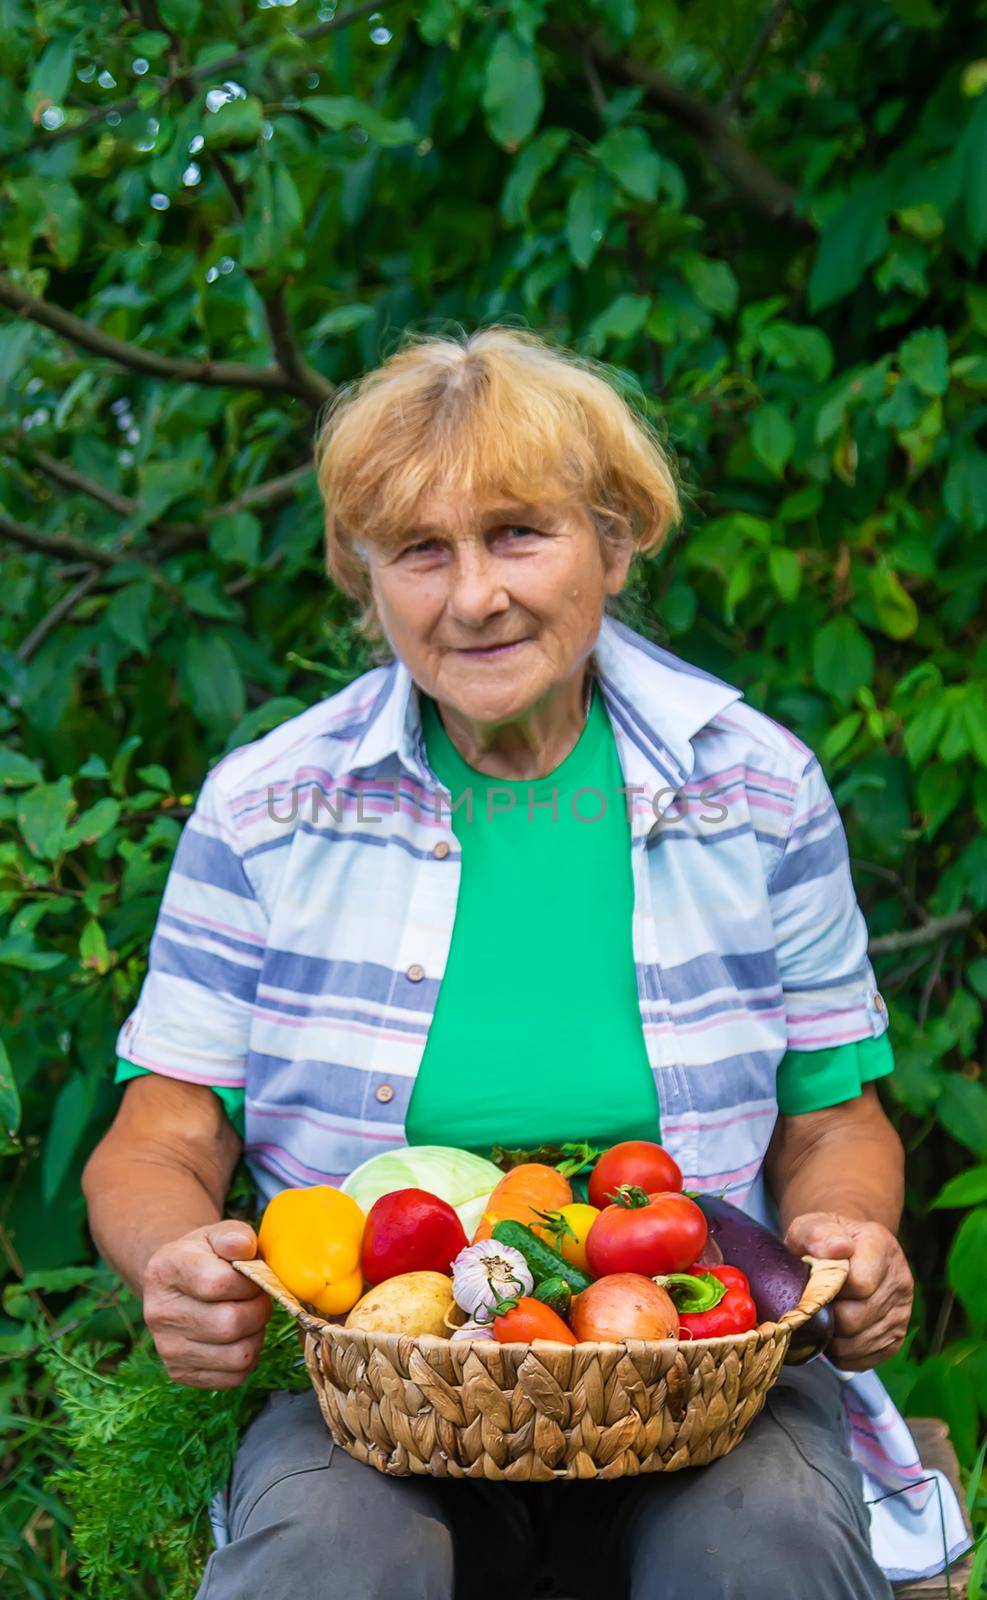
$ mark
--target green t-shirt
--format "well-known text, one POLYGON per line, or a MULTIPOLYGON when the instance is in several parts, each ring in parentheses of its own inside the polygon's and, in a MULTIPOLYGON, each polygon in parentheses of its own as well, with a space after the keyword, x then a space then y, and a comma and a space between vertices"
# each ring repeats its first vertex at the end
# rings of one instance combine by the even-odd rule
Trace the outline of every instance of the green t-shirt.
POLYGON ((452 827, 462 851, 461 877, 450 953, 405 1122, 409 1143, 436 1142, 486 1152, 493 1143, 527 1147, 585 1139, 603 1145, 626 1139, 659 1137, 659 1103, 641 1025, 632 944, 633 889, 629 824, 617 749, 603 699, 595 685, 586 724, 569 755, 544 778, 510 781, 489 776, 468 765, 449 739, 434 702, 422 694, 422 725, 429 764, 453 800, 452 827), (472 798, 472 820, 457 801, 466 794, 472 798))
MULTIPOLYGON (((462 850, 461 879, 449 958, 405 1120, 410 1144, 440 1143, 487 1152, 493 1143, 526 1147, 586 1138, 600 1145, 631 1137, 660 1138, 658 1099, 641 1028, 631 937, 633 888, 623 780, 613 730, 596 684, 587 721, 573 750, 551 773, 535 781, 492 778, 468 765, 447 736, 434 701, 421 694, 422 724, 429 764, 454 803, 468 790, 472 795, 472 821, 465 803, 452 811, 452 828, 462 850)), ((778 1067, 778 1112, 794 1116, 857 1097, 865 1083, 895 1070, 888 1032, 880 1036, 818 1051, 787 1051, 778 1067)), ((244 1090, 215 1086, 232 1123, 243 1136, 244 1090)), ((123 1082, 148 1070, 118 1057, 116 1082, 123 1082)))

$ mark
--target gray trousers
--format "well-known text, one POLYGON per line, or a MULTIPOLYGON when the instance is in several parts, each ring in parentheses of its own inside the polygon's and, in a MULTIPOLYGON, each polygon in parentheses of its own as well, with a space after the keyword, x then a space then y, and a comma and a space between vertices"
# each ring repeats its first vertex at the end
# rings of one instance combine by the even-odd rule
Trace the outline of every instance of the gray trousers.
POLYGON ((705 1467, 599 1482, 515 1484, 389 1477, 351 1458, 332 1442, 313 1393, 273 1395, 242 1438, 230 1482, 230 1543, 210 1555, 196 1600, 447 1600, 518 1600, 551 1595, 593 1600, 891 1600, 893 1590, 871 1555, 859 1473, 849 1454, 839 1379, 817 1360, 806 1367, 785 1369, 744 1439, 731 1454, 705 1467))

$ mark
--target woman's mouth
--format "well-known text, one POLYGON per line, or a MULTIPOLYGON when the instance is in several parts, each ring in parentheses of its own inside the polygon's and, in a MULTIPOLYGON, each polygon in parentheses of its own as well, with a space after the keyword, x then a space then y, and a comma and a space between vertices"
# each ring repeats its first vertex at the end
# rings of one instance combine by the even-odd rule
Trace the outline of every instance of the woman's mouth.
POLYGON ((493 659, 503 657, 520 647, 526 641, 522 639, 496 645, 466 648, 460 649, 456 652, 474 659, 493 659))

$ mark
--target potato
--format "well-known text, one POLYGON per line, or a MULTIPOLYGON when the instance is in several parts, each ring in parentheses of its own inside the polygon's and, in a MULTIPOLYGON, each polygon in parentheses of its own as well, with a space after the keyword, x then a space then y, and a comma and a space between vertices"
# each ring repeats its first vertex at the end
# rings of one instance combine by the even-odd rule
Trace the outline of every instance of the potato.
POLYGON ((369 1290, 350 1311, 345 1322, 345 1328, 376 1332, 394 1332, 416 1336, 427 1333, 449 1338, 450 1326, 462 1323, 465 1315, 454 1303, 451 1277, 432 1271, 418 1271, 395 1276, 369 1290))

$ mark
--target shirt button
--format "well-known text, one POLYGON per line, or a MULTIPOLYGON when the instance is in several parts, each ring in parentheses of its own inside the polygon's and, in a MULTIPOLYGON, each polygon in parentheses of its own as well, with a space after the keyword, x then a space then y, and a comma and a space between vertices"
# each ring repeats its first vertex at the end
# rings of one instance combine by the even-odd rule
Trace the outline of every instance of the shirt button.
POLYGON ((382 1103, 388 1103, 394 1098, 394 1088, 389 1084, 380 1084, 375 1091, 376 1099, 382 1103))
POLYGON ((872 997, 875 1007, 880 1011, 885 1011, 885 1003, 882 996, 879 992, 874 992, 872 997))
POLYGON ((450 846, 446 840, 440 840, 433 848, 432 852, 433 856, 439 859, 445 858, 449 853, 450 846))
POLYGON ((406 971, 406 977, 413 982, 419 982, 424 976, 424 969, 421 965, 416 963, 411 965, 406 971))

